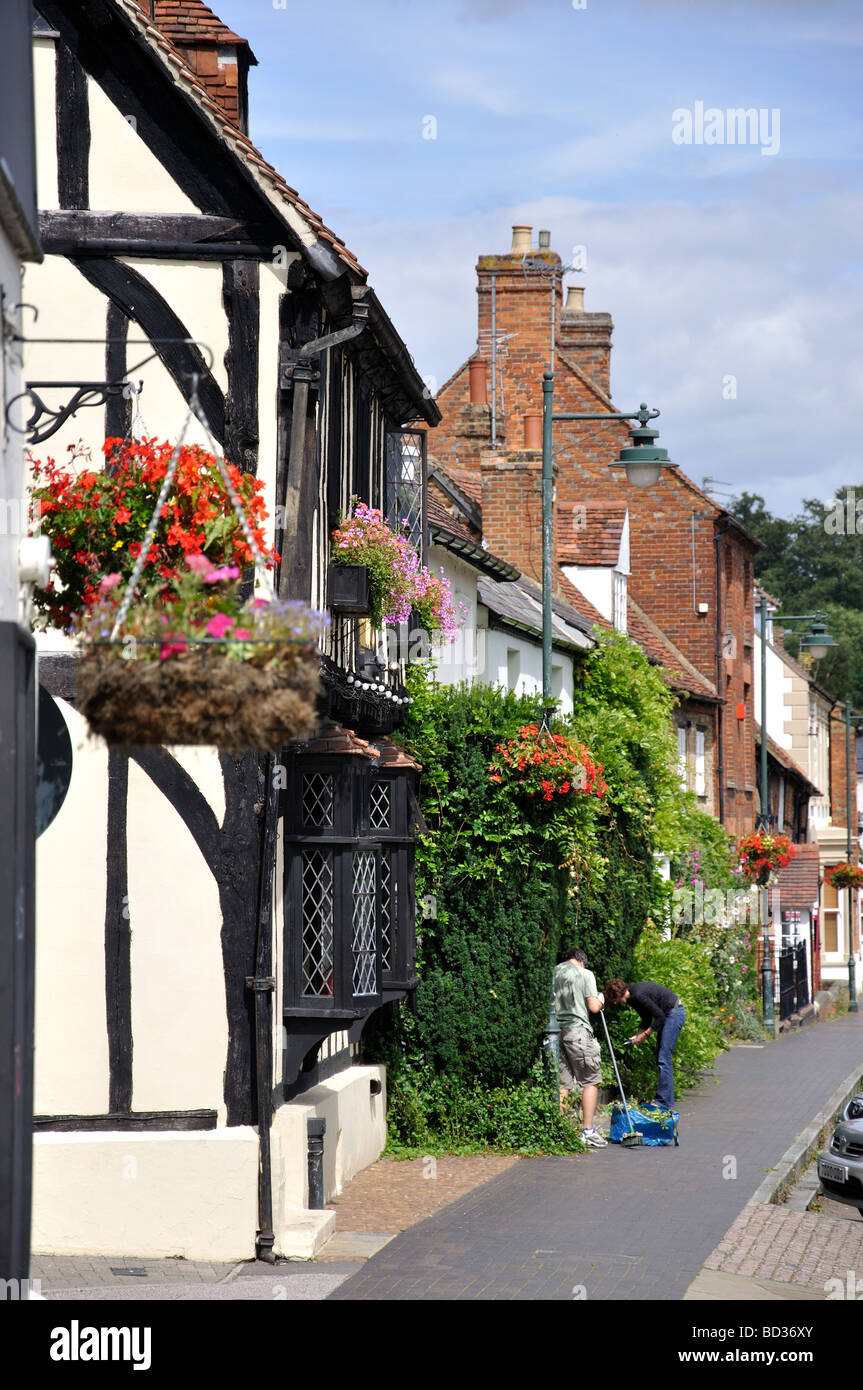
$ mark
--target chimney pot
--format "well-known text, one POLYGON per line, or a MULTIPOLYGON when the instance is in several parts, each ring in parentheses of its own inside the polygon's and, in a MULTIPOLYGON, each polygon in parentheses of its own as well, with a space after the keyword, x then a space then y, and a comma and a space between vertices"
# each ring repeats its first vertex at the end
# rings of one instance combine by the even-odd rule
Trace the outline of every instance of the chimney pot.
POLYGON ((542 450, 542 435, 543 417, 541 412, 525 413, 523 418, 524 432, 524 450, 542 450))
POLYGON ((470 403, 484 405, 488 404, 487 393, 487 373, 485 361, 479 358, 469 360, 469 379, 470 403))
POLYGON ((550 230, 544 230, 539 230, 538 237, 538 246, 540 250, 550 250, 550 239, 551 235, 550 230))
POLYGON ((567 298, 563 312, 566 313, 584 313, 584 286, 580 285, 570 285, 567 290, 567 298))
POLYGON ((526 225, 513 225, 512 230, 513 235, 512 240, 511 254, 524 255, 528 254, 531 249, 531 240, 532 226, 526 225))

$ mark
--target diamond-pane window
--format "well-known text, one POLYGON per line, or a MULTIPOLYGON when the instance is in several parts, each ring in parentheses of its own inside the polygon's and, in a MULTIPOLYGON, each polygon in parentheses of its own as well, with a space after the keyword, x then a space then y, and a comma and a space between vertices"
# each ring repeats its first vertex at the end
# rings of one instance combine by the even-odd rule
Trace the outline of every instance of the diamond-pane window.
POLYGON ((314 773, 303 775, 303 820, 305 825, 320 827, 333 827, 333 778, 329 775, 314 773))
POLYGON ((357 850, 353 857, 352 893, 353 897, 353 923, 352 948, 354 957, 353 992, 355 996, 374 995, 377 991, 377 980, 375 940, 375 855, 373 850, 357 850))
POLYGON ((381 890, 380 903, 381 925, 381 968, 385 971, 391 970, 391 953, 393 921, 393 890, 395 886, 392 876, 391 865, 391 851, 383 848, 381 860, 381 890))
POLYGON ((372 782, 370 796, 370 824, 372 829, 385 829, 390 827, 390 798, 391 790, 389 782, 372 782))
POLYGON ((386 455, 386 517, 391 528, 407 535, 422 559, 424 547, 424 503, 425 463, 424 450, 425 436, 423 432, 404 431, 388 433, 386 455))
POLYGON ((303 996, 328 997, 333 996, 333 940, 334 922, 333 899, 333 866, 332 851, 328 850, 303 851, 302 860, 302 962, 303 996))

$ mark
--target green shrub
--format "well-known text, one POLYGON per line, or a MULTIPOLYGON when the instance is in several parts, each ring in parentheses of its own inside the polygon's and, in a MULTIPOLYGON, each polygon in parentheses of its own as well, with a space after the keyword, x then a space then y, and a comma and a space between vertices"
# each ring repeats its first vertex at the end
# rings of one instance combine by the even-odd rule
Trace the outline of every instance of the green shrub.
MULTIPOLYGON (((686 1010, 686 1022, 680 1034, 674 1053, 675 1087, 679 1091, 698 1082, 705 1071, 712 1068, 718 1054, 727 1046, 717 1023, 716 984, 709 962, 709 948, 674 938, 666 939, 652 923, 642 934, 636 947, 632 979, 653 981, 664 985, 678 995, 686 1010)), ((623 1082, 628 1094, 646 1100, 655 1095, 657 1078, 657 1044, 654 1036, 636 1047, 622 1048, 617 1045, 641 1028, 639 1016, 627 1005, 608 1011, 623 1082)))
POLYGON ((388 1122, 389 1136, 386 1152, 391 1156, 410 1157, 417 1154, 462 1153, 488 1150, 524 1154, 561 1154, 581 1152, 584 1147, 575 1128, 559 1113, 556 1087, 551 1089, 541 1063, 536 1063, 527 1079, 511 1085, 488 1088, 478 1084, 467 1087, 447 1075, 424 1075, 422 1069, 404 1068, 389 1080, 388 1122))

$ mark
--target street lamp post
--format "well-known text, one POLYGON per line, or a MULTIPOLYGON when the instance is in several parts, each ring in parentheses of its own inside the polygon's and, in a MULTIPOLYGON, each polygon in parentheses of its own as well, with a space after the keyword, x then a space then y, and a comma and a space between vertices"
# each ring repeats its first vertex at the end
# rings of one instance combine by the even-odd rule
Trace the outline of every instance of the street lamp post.
POLYGON ((552 591, 552 453, 553 423, 559 421, 638 421, 638 426, 630 429, 631 445, 621 448, 618 459, 609 466, 625 468, 630 484, 642 487, 651 486, 657 481, 663 468, 678 467, 668 457, 667 451, 654 443, 659 431, 648 427, 648 421, 661 414, 658 409, 650 410, 643 402, 637 412, 570 413, 553 413, 554 373, 549 370, 543 375, 543 458, 542 481, 542 524, 543 546, 542 562, 543 636, 543 700, 547 710, 552 703, 551 657, 552 653, 551 603, 552 591))

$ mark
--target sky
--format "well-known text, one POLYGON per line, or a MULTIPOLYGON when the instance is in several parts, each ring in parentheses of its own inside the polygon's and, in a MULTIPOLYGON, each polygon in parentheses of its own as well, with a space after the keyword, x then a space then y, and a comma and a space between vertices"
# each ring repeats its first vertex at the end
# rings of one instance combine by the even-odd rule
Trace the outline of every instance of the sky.
POLYGON ((552 249, 585 267, 567 281, 585 285, 585 309, 611 313, 615 324, 610 384, 619 410, 632 410, 643 400, 661 410, 660 441, 693 480, 718 479, 717 501, 745 490, 762 494, 773 513, 790 516, 803 500, 863 483, 860 446, 863 369, 859 330, 863 283, 863 83, 863 7, 858 0, 417 0, 332 0, 324 7, 283 0, 209 0, 224 22, 249 39, 260 64, 250 72, 250 134, 264 154, 355 253, 433 391, 476 349, 475 263, 480 254, 508 252, 514 222, 550 229, 552 249), (756 129, 741 132, 725 113, 740 108, 760 113, 756 129))

